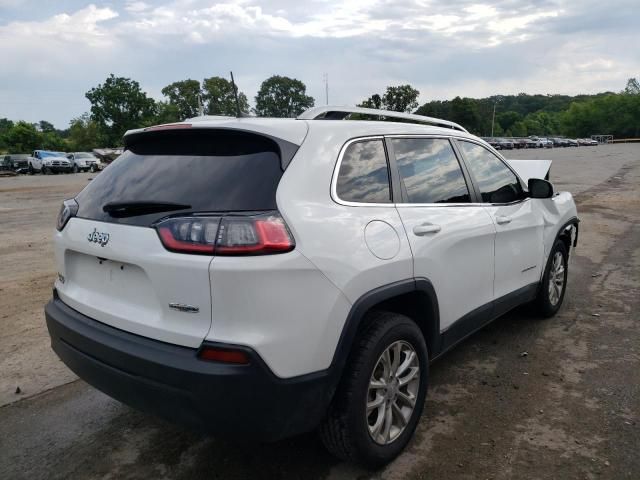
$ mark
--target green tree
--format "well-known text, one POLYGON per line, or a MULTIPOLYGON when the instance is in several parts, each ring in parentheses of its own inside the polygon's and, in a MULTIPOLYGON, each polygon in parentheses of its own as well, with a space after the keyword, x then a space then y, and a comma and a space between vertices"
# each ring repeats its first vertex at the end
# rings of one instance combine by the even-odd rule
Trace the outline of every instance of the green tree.
POLYGON ((404 112, 408 113, 414 110, 418 107, 417 99, 419 95, 419 91, 408 85, 391 86, 387 87, 386 91, 382 98, 382 102, 386 109, 391 111, 404 112))
POLYGON ((417 99, 419 95, 419 91, 408 85, 388 86, 385 93, 381 96, 379 94, 375 94, 362 102, 359 106, 367 108, 382 109, 399 112, 409 113, 418 107, 417 99))
POLYGON ((636 95, 640 94, 640 84, 636 78, 630 78, 628 81, 624 91, 625 92, 623 93, 636 95))
POLYGON ((496 121, 504 130, 508 130, 517 122, 522 120, 522 116, 518 112, 512 111, 505 111, 507 112, 502 112, 496 115, 496 121))
MULTIPOLYGON (((217 76, 203 79, 203 101, 205 104, 205 113, 211 115, 217 115, 236 116, 237 110, 233 86, 231 82, 225 78, 217 76)), ((239 90, 238 95, 238 101, 241 113, 249 113, 249 106, 247 96, 239 90)))
POLYGON ((0 118, 0 150, 7 150, 7 140, 6 136, 9 130, 13 127, 14 123, 10 120, 6 118, 0 118))
POLYGON ((86 98, 91 102, 91 117, 98 124, 107 144, 112 147, 120 145, 124 134, 127 130, 144 126, 152 122, 156 112, 155 101, 142 91, 138 82, 124 77, 115 77, 112 73, 104 82, 86 93, 86 98))
POLYGON ((299 80, 283 76, 274 75, 263 82, 255 98, 256 105, 254 112, 259 116, 284 117, 290 118, 298 115, 308 108, 314 107, 314 99, 310 96, 306 96, 306 87, 304 83, 299 80))
POLYGON ((197 116, 199 112, 199 98, 201 94, 200 85, 199 81, 188 79, 186 80, 174 82, 168 85, 161 90, 162 94, 169 99, 169 104, 173 105, 177 108, 179 115, 179 120, 183 120, 189 118, 197 116))
POLYGON ((38 122, 38 129, 42 132, 55 132, 56 130, 54 126, 54 125, 47 121, 43 120, 42 120, 38 122))
POLYGON ((360 104, 358 105, 359 107, 377 109, 382 109, 383 107, 382 97, 378 94, 374 94, 360 104))
POLYGON ((451 120, 463 126, 472 132, 480 134, 480 117, 477 104, 473 99, 456 97, 451 102, 451 120))
POLYGON ((34 125, 23 121, 19 121, 12 126, 6 133, 6 141, 8 150, 14 153, 29 153, 36 149, 42 148, 42 140, 40 132, 39 133, 34 125))
POLYGON ((67 151, 67 144, 64 139, 60 137, 58 133, 54 131, 48 132, 42 132, 40 136, 40 148, 47 150, 60 151, 67 151))
POLYGON ((178 122, 182 120, 179 108, 177 105, 167 102, 160 101, 156 103, 157 111, 156 116, 153 123, 158 124, 162 124, 173 123, 178 122))
POLYGON ((103 147, 103 141, 99 126, 96 122, 92 120, 89 114, 85 113, 79 117, 73 119, 70 123, 69 135, 67 140, 70 151, 90 151, 95 148, 103 147))
POLYGON ((510 136, 519 137, 524 137, 528 136, 528 133, 527 128, 524 122, 523 121, 519 121, 515 123, 514 123, 510 129, 510 136))

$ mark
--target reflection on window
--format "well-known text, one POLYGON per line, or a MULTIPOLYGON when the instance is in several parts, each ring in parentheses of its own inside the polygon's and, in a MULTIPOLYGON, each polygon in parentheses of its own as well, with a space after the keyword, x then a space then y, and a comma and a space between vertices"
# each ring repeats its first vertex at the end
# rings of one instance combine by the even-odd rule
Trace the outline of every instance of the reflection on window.
POLYGON ((391 199, 388 172, 385 152, 382 140, 370 140, 351 144, 344 153, 337 181, 336 189, 339 198, 345 201, 365 203, 390 203, 391 199))
POLYGON ((407 138, 392 140, 394 150, 397 161, 401 179, 407 192, 409 203, 470 203, 470 197, 466 183, 458 161, 448 140, 444 139, 430 139, 424 138, 414 139, 407 138))
POLYGON ((524 197, 523 190, 517 178, 513 173, 501 160, 488 150, 481 146, 470 142, 460 141, 459 143, 464 155, 466 161, 481 192, 483 202, 488 203, 507 203, 519 200, 524 197))

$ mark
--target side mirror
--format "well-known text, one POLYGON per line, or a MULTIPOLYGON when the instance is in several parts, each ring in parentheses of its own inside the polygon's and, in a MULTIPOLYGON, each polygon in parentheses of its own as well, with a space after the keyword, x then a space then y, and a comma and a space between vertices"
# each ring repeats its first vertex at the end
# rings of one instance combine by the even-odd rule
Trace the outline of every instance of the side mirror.
POLYGON ((549 182, 545 180, 535 178, 531 178, 528 180, 528 184, 529 196, 532 198, 536 198, 543 199, 552 197, 554 193, 553 189, 553 185, 549 182))

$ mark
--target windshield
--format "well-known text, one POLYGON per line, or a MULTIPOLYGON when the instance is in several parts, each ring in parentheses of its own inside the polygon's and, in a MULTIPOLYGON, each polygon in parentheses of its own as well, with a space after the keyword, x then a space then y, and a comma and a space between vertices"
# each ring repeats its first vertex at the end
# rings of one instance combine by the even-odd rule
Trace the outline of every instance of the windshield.
POLYGON ((64 157, 67 155, 63 152, 57 152, 41 151, 40 154, 41 158, 56 157, 64 157))
POLYGON ((97 158, 93 155, 89 153, 76 153, 75 156, 75 158, 81 158, 94 159, 97 158))

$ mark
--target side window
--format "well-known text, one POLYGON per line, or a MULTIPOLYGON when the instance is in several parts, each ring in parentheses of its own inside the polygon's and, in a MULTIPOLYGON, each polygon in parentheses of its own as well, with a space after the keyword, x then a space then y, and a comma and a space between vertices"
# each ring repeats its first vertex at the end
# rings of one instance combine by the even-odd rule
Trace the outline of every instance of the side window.
POLYGON ((391 197, 388 168, 384 145, 382 140, 366 140, 350 144, 344 153, 337 179, 336 190, 338 196, 341 200, 362 203, 391 203, 391 197))
POLYGON ((415 138, 392 139, 393 147, 401 179, 404 185, 408 198, 408 203, 470 203, 470 195, 462 171, 449 140, 445 139, 415 138))
POLYGON ((488 150, 477 144, 465 141, 458 141, 461 148, 468 166, 480 190, 483 203, 507 203, 523 199, 525 195, 520 183, 517 177, 501 160, 488 150))

